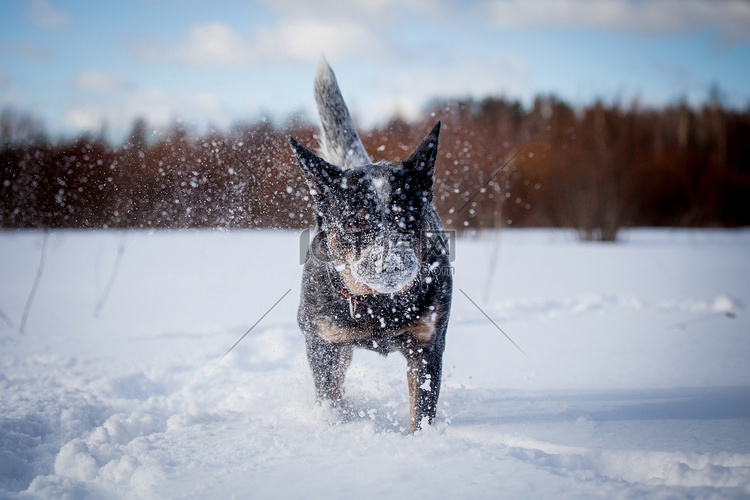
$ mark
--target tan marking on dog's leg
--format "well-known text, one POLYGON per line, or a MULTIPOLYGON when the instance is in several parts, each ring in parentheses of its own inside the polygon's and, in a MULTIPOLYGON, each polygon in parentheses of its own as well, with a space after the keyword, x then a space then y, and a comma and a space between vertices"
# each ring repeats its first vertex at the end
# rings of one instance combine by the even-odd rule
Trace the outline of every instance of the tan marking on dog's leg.
POLYGON ((347 339, 346 331, 331 323, 323 320, 313 320, 318 330, 320 337, 327 341, 337 343, 346 341, 347 339))
POLYGON ((332 401, 334 405, 339 403, 343 400, 344 392, 344 385, 346 372, 351 362, 353 353, 353 349, 351 345, 343 346, 339 351, 333 373, 333 387, 331 392, 332 396, 332 401))
POLYGON ((370 335, 370 333, 363 330, 349 329, 345 329, 323 319, 315 319, 314 322, 318 330, 320 337, 329 342, 338 343, 346 342, 359 339, 370 335))
POLYGON ((424 317, 412 327, 411 333, 416 342, 424 344, 429 343, 432 339, 434 335, 438 316, 439 316, 439 312, 436 310, 424 317))
POLYGON ((413 434, 415 431, 419 430, 421 422, 418 422, 417 406, 418 404, 417 400, 419 385, 419 370, 417 364, 420 361, 412 359, 407 359, 407 378, 409 390, 410 402, 410 417, 409 434, 413 434))
POLYGON ((437 308, 436 310, 422 317, 414 323, 398 331, 395 336, 407 334, 418 344, 428 344, 433 338, 435 331, 438 317, 440 316, 441 310, 437 308))

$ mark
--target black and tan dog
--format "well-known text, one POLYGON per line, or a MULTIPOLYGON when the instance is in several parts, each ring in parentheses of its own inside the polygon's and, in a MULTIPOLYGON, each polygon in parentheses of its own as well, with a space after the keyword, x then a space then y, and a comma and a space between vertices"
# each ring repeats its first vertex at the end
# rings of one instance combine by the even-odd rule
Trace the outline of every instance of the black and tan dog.
POLYGON ((291 144, 308 183, 315 203, 317 233, 304 267, 298 322, 306 340, 307 354, 319 401, 330 401, 335 407, 342 403, 344 378, 354 347, 363 347, 384 354, 398 350, 406 357, 411 409, 409 432, 417 431, 425 420, 431 424, 435 416, 441 381, 442 361, 452 296, 452 274, 443 226, 432 204, 432 189, 440 126, 439 122, 410 156, 400 164, 372 163, 361 142, 340 92, 334 75, 325 59, 321 59, 315 82, 315 94, 322 125, 322 159, 290 137, 291 144))

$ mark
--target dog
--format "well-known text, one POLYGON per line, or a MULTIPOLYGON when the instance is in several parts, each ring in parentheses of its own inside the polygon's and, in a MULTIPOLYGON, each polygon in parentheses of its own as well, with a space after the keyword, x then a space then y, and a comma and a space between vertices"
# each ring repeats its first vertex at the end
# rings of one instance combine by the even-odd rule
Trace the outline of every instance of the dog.
POLYGON ((304 265, 297 321, 306 341, 306 351, 316 391, 316 400, 340 408, 343 403, 345 374, 356 346, 385 354, 399 350, 406 358, 410 405, 409 434, 419 430, 426 420, 430 425, 435 418, 441 382, 442 362, 452 298, 452 271, 443 225, 432 203, 432 190, 440 127, 439 121, 408 158, 399 164, 383 162, 373 163, 362 144, 332 70, 322 56, 315 77, 314 91, 322 128, 320 157, 290 137, 291 146, 309 187, 314 204, 317 234, 304 265))

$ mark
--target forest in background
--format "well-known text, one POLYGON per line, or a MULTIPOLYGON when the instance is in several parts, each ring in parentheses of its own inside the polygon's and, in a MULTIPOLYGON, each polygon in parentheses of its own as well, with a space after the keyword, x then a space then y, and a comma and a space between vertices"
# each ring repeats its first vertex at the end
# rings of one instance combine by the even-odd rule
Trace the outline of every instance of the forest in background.
MULTIPOLYGON (((734 227, 750 225, 750 108, 742 111, 725 108, 717 98, 696 109, 683 103, 656 109, 599 102, 577 110, 556 97, 538 97, 529 108, 518 101, 491 97, 483 99, 434 100, 416 121, 396 118, 381 126, 359 131, 372 160, 399 161, 407 157, 438 119, 443 121, 433 200, 447 228, 459 230, 512 227, 563 227, 576 229, 582 239, 614 241, 620 228, 640 226, 734 227)), ((91 133, 72 140, 50 140, 42 124, 29 115, 5 109, 0 116, 0 228, 304 228, 312 225, 312 200, 287 141, 291 134, 307 147, 316 148, 317 125, 294 119, 281 126, 266 119, 200 134, 179 123, 154 134, 144 120, 136 120, 128 139, 119 146, 91 133)))

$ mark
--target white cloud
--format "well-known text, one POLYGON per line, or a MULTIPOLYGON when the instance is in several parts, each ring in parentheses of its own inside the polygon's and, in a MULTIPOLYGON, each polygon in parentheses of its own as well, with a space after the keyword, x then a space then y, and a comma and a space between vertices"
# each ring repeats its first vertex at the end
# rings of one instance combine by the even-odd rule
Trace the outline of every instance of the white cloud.
POLYGON ((110 93, 118 90, 130 88, 130 84, 124 76, 116 74, 105 73, 94 71, 86 71, 78 75, 73 83, 77 88, 87 90, 93 90, 104 93, 110 93))
MULTIPOLYGON (((280 63, 292 61, 308 60, 324 53, 334 56, 344 53, 364 50, 368 37, 360 24, 345 22, 329 22, 310 19, 295 19, 272 28, 262 27, 251 36, 242 36, 224 24, 215 23, 193 26, 186 31, 179 45, 173 48, 141 47, 136 51, 142 60, 153 63, 180 62, 198 66, 213 65, 247 66, 261 62, 271 62, 280 63)), ((370 42, 367 46, 370 51, 377 50, 377 43, 370 42)))
POLYGON ((362 118, 365 125, 380 124, 392 118, 397 117, 408 121, 413 120, 419 117, 421 111, 420 100, 416 96, 401 94, 400 96, 392 97, 387 96, 373 100, 367 103, 365 110, 367 116, 362 118))
POLYGON ((439 9, 441 4, 445 0, 361 0, 345 2, 338 0, 320 0, 313 2, 306 0, 264 0, 263 2, 268 8, 288 16, 314 18, 364 20, 371 21, 387 19, 396 11, 405 8, 417 12, 433 12, 439 9))
MULTIPOLYGON (((382 73, 383 75, 360 85, 361 92, 373 93, 375 97, 366 100, 363 108, 354 110, 365 126, 381 123, 397 114, 407 119, 416 117, 428 99, 436 97, 467 97, 482 98, 488 95, 503 95, 512 98, 532 99, 532 74, 525 60, 516 54, 508 53, 496 53, 486 60, 464 59, 451 62, 450 70, 440 67, 415 67, 403 71, 382 73)), ((345 95, 349 93, 346 89, 342 89, 345 95)))
POLYGON ((96 130, 105 125, 114 136, 121 136, 129 129, 136 118, 144 118, 149 125, 157 129, 165 127, 177 120, 183 120, 188 123, 197 124, 211 123, 221 127, 229 125, 232 118, 229 113, 221 104, 217 96, 210 93, 199 93, 195 94, 175 93, 152 89, 132 92, 120 99, 95 99, 70 107, 65 114, 65 120, 68 125, 81 130, 96 130))
MULTIPOLYGON (((367 37, 362 25, 346 22, 329 23, 308 19, 300 19, 282 25, 278 33, 281 46, 281 53, 297 60, 308 60, 317 58, 321 53, 334 57, 350 52, 358 53, 366 45, 367 37)), ((372 43, 368 50, 377 49, 377 43, 372 43)))
POLYGON ((489 5, 491 20, 498 26, 517 28, 590 28, 652 34, 683 32, 708 27, 716 28, 725 39, 734 40, 745 39, 750 36, 750 3, 745 0, 538 0, 530 1, 508 0, 496 0, 489 5))
POLYGON ((240 65, 252 59, 253 55, 252 47, 249 43, 226 26, 218 23, 190 27, 183 39, 182 45, 173 51, 165 54, 166 58, 182 59, 193 64, 201 65, 206 64, 221 64, 240 65))
POLYGON ((26 10, 26 16, 36 27, 44 29, 50 29, 64 27, 70 22, 70 15, 65 11, 54 6, 47 0, 31 0, 26 10))
POLYGON ((89 110, 81 108, 72 109, 67 112, 65 116, 66 122, 70 125, 83 130, 95 130, 108 121, 98 114, 89 110))

